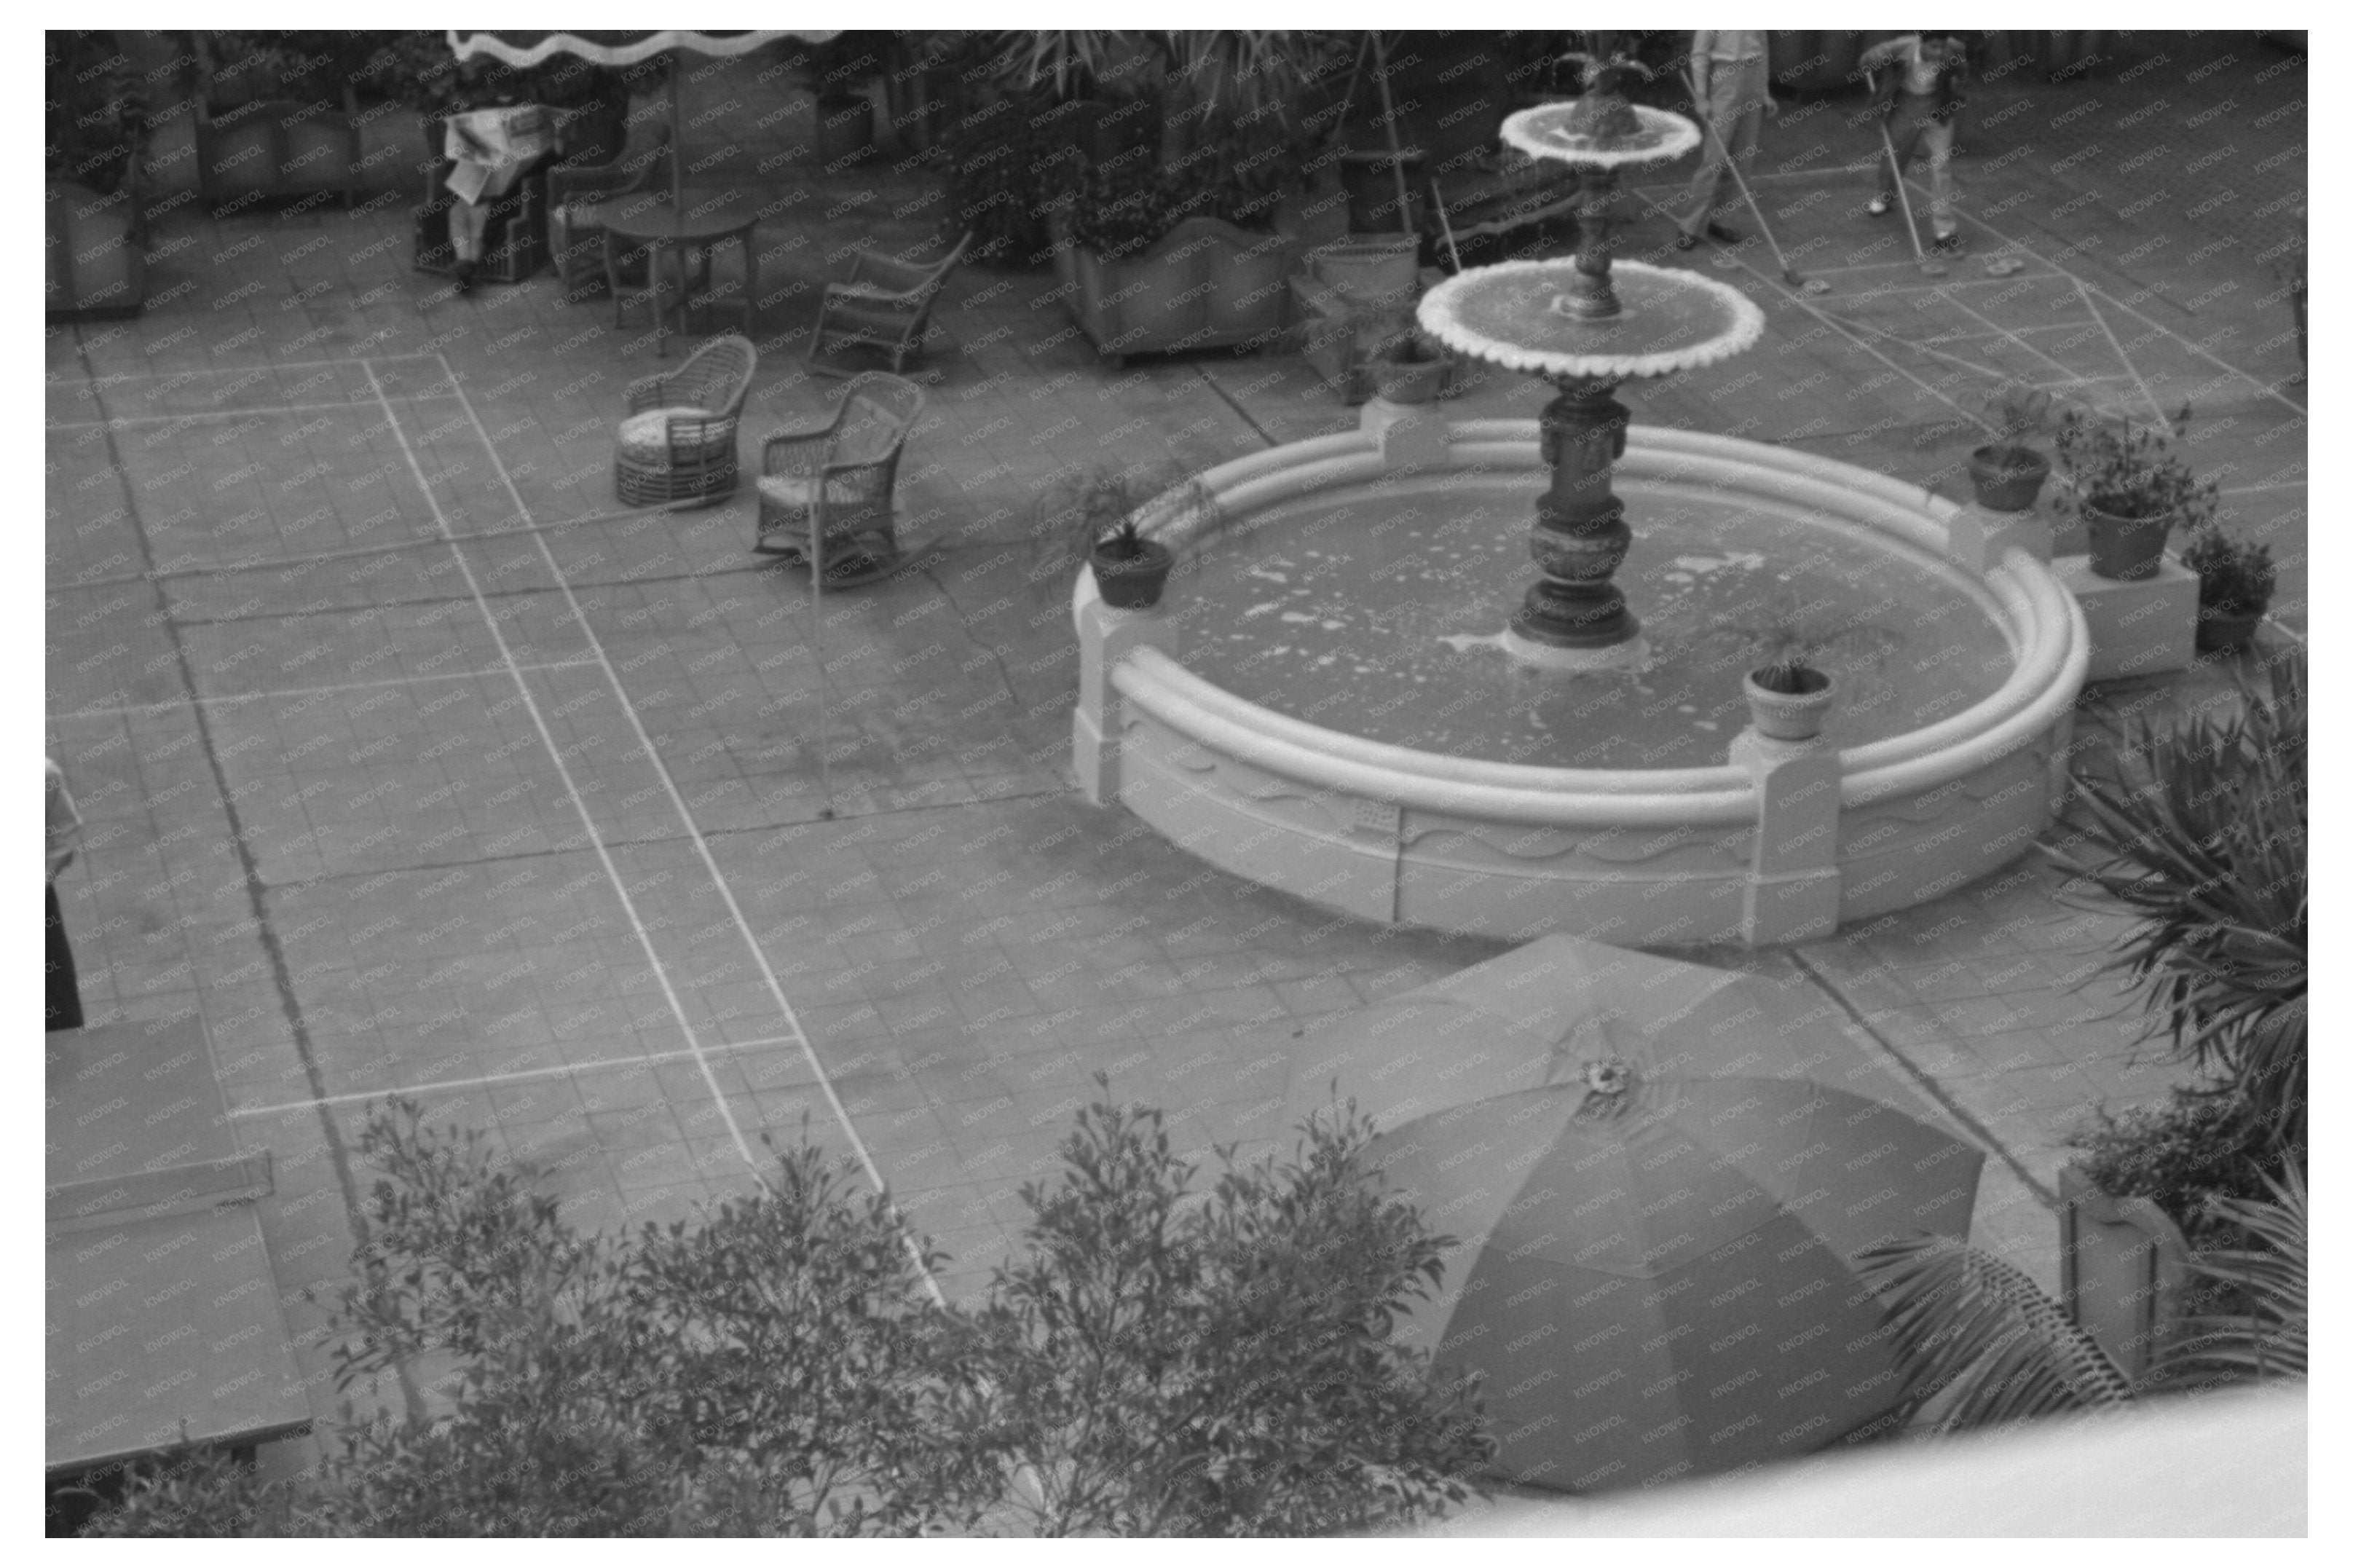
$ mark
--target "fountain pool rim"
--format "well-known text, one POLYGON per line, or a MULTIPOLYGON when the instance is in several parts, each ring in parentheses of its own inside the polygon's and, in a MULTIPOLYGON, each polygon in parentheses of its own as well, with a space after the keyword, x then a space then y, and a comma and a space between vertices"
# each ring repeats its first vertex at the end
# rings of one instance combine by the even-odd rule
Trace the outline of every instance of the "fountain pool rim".
MULTIPOLYGON (((1656 941, 1684 940, 1690 908, 1644 883, 1732 880, 1740 827, 1757 828, 1764 799, 1761 773, 1746 761, 1672 769, 1573 769, 1462 758, 1368 740, 1271 711, 1193 674, 1167 647, 1180 636, 1187 574, 1179 572, 1163 612, 1124 613, 1102 606, 1090 574, 1080 574, 1071 603, 1084 653, 1104 685, 1092 741, 1084 689, 1076 733, 1083 778, 1089 744, 1120 749, 1113 795, 1195 852, 1250 878, 1369 918, 1503 934, 1535 927, 1656 941), (1457 894, 1477 883, 1460 920, 1409 910, 1408 881, 1440 872, 1457 894), (1591 864, 1539 871, 1521 842, 1548 829, 1579 840, 1544 851, 1591 864), (1388 862, 1398 887, 1386 904, 1377 889, 1327 884, 1380 873, 1356 861, 1388 862), (1461 846, 1485 827, 1513 834, 1473 854, 1419 850, 1420 840, 1461 846), (1257 823, 1249 851, 1230 847, 1210 822, 1257 823), (1496 901, 1508 892, 1525 920, 1504 928, 1496 901), (1529 903, 1528 880, 1575 883, 1529 903), (1683 870, 1628 869, 1662 856, 1683 870)), ((2088 667, 2089 643, 2081 611, 2049 567, 2022 547, 2000 548, 1980 575, 1954 563, 1953 529, 1961 506, 1868 469, 1759 442, 1636 425, 1617 471, 1630 480, 1682 479, 1806 507, 1840 524, 1870 531, 1889 552, 1963 582, 2010 643, 2013 668, 1995 691, 1947 719, 1836 753, 1838 870, 1914 848, 1894 894, 1847 899, 1841 918, 1907 904, 1963 861, 1973 837, 1955 823, 1975 821, 2014 857, 2050 819, 2065 784, 2064 737, 2088 667)), ((1212 526, 1246 526, 1248 517, 1289 499, 1409 474, 1525 468, 1541 489, 1537 420, 1446 420, 1426 416, 1273 447, 1206 470, 1198 482, 1219 500, 1222 520, 1187 510, 1174 495, 1145 508, 1144 527, 1186 558, 1212 526)))

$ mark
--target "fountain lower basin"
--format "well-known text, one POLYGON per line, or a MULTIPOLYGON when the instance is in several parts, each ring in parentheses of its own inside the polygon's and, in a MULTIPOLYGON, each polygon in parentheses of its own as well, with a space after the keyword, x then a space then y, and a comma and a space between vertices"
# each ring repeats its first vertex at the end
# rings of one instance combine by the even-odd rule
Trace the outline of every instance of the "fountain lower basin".
MULTIPOLYGON (((1635 555, 1652 572, 1684 553, 1671 527, 1651 528, 1640 515, 1679 497, 1704 512, 1752 518, 1927 586, 1968 633, 1954 710, 1832 727, 1828 747, 1789 772, 1790 757, 1738 740, 1746 719, 1724 703, 1669 701, 1672 765, 1551 765, 1581 748, 1545 744, 1541 724, 1498 750, 1442 734, 1405 745, 1338 721, 1377 705, 1344 698, 1317 707, 1283 681, 1248 698, 1220 667, 1219 627, 1252 608, 1219 574, 1267 549, 1317 547, 1283 532, 1322 517, 1326 539, 1412 511, 1451 484, 1466 499, 1457 512, 1519 516, 1545 478, 1535 420, 1445 421, 1426 416, 1271 449, 1201 475, 1221 504, 1218 535, 1157 534, 1184 558, 1160 612, 1110 611, 1082 574, 1073 601, 1082 655, 1074 761, 1092 798, 1121 803, 1183 847, 1222 868, 1358 918, 1520 940, 1555 931, 1627 944, 1789 941, 1936 898, 2023 854, 2064 796, 2066 744, 2089 651, 2080 611, 2047 567, 2023 548, 2002 549, 1979 572, 1952 559, 1955 504, 1854 466, 1730 437, 1634 426, 1617 470, 1636 521, 1635 555), (1835 784, 1836 801, 1796 788, 1806 766, 1835 784), (1804 912, 1782 919, 1774 894, 1795 888, 1804 912)), ((1398 645, 1477 629, 1426 617, 1398 645)), ((1529 680, 1579 684, 1643 679, 1520 672, 1529 680)), ((1670 610, 1662 632, 1671 640, 1690 630, 1670 610)))

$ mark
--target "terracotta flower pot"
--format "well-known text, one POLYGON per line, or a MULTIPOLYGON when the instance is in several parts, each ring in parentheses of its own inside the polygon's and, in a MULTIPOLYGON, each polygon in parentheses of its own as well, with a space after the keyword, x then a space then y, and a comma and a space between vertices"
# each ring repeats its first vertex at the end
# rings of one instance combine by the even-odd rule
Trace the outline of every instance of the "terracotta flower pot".
POLYGON ((1778 692, 1759 683, 1758 677, 1766 671, 1753 671, 1744 679, 1744 689, 1750 710, 1753 724, 1759 734, 1777 741, 1799 742, 1812 740, 1820 733, 1835 697, 1835 683, 1827 673, 1803 666, 1798 670, 1799 683, 1808 689, 1797 693, 1778 692))
POLYGON ((2116 581, 2133 581, 2147 577, 2157 573, 2167 535, 2176 518, 2171 512, 2143 519, 2116 517, 2086 503, 2082 510, 2088 535, 2090 570, 2094 575, 2116 581))
POLYGON ((1448 366, 1442 359, 1407 361, 1383 356, 1373 359, 1370 366, 1377 395, 1393 404, 1409 405, 1430 403, 1439 396, 1448 366))
POLYGON ((2015 512, 2031 509, 2051 469, 2051 460, 2042 454, 2022 447, 1998 444, 1979 447, 1969 455, 1969 473, 1978 503, 1990 510, 2015 512))
POLYGON ((1167 546, 1153 540, 1143 540, 1137 555, 1124 557, 1113 555, 1100 548, 1091 553, 1090 563, 1103 601, 1111 607, 1128 610, 1148 608, 1158 603, 1176 558, 1167 546))

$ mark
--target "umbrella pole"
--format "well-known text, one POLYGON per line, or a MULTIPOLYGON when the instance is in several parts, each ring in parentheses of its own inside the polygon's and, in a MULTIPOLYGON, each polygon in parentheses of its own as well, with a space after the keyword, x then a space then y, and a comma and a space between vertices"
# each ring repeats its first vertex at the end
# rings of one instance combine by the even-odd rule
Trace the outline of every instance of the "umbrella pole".
POLYGON ((1396 121, 1396 112, 1387 69, 1385 50, 1377 29, 1370 34, 1375 63, 1377 83, 1383 107, 1386 137, 1392 158, 1391 166, 1398 201, 1400 229, 1404 235, 1419 237, 1410 213, 1410 196, 1402 164, 1402 151, 1396 121))
POLYGON ((810 584, 812 656, 815 665, 818 712, 816 733, 820 766, 820 785, 824 802, 819 812, 820 820, 829 820, 835 816, 829 781, 829 755, 826 742, 825 668, 821 647, 821 580, 823 569, 821 548, 824 532, 824 474, 821 467, 810 511, 810 535, 807 559, 810 584))
POLYGON ((668 53, 668 79, 670 121, 670 160, 672 206, 674 221, 682 209, 683 151, 681 140, 683 125, 681 105, 680 76, 683 57, 681 51, 672 50, 668 53))

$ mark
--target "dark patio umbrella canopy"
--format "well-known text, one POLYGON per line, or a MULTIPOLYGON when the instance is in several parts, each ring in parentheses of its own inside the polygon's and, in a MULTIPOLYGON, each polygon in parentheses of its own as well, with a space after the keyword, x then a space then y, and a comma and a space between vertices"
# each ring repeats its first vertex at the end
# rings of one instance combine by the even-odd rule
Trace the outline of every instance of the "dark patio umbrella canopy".
POLYGON ((1291 1121, 1352 1097, 1380 1129, 1370 1159, 1440 1233, 1457 1237, 1438 1296, 1399 1324, 1399 1339, 1433 1352, 1437 1365, 1481 1371, 1499 1475, 1573 1491, 1643 1484, 1811 1451, 1867 1428, 1899 1408, 1902 1384, 1879 1310, 1857 1280, 1852 1258, 1874 1242, 1919 1230, 1966 1237, 1984 1157, 1971 1145, 1906 1113, 1906 1087, 1799 987, 1556 937, 1388 1002, 1294 1046, 1291 1121))

